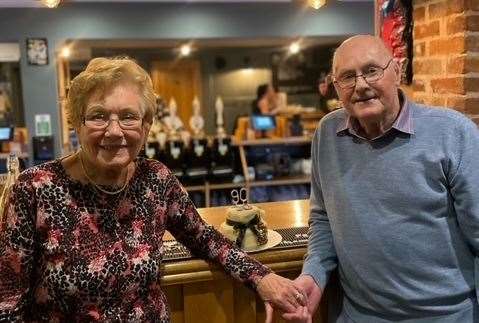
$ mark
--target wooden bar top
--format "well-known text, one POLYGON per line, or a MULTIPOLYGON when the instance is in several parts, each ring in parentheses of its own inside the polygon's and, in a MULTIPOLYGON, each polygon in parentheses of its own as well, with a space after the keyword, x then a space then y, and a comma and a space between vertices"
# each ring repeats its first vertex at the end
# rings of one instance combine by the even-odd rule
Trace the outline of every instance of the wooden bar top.
MULTIPOLYGON (((303 227, 307 226, 309 215, 309 200, 294 200, 288 201, 263 203, 253 204, 265 210, 265 214, 264 219, 267 223, 269 229, 276 229, 298 227, 303 227)), ((218 278, 225 275, 217 266, 209 264, 202 260, 192 259, 176 261, 165 262, 164 267, 162 281, 162 285, 171 285, 210 280, 218 278)), ((301 268, 303 261, 303 257, 306 251, 306 247, 279 250, 268 250, 261 252, 250 254, 255 258, 272 269, 277 272, 288 271, 301 268)), ((225 219, 226 212, 228 207, 213 207, 211 208, 203 208, 197 209, 199 213, 206 222, 217 228, 225 219)), ((171 235, 166 234, 164 239, 172 239, 171 235)))

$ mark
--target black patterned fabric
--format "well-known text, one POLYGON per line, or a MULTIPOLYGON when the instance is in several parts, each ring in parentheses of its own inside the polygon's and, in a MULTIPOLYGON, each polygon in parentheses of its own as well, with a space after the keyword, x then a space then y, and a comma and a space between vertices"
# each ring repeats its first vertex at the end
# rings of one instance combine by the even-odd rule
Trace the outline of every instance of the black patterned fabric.
POLYGON ((202 220, 184 189, 164 165, 155 160, 137 159, 135 173, 125 191, 113 196, 102 193, 90 184, 83 184, 70 178, 59 160, 28 169, 20 175, 11 196, 5 221, 0 234, 0 321, 32 321, 73 322, 86 321, 169 322, 169 312, 166 298, 160 287, 161 267, 163 252, 163 235, 167 229, 196 256, 220 263, 225 271, 252 288, 270 270, 249 257, 202 220))

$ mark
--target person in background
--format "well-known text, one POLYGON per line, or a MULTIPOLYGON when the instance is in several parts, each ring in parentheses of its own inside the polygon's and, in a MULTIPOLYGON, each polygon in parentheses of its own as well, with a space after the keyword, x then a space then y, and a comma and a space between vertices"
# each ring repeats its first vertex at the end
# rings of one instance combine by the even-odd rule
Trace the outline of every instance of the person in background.
MULTIPOLYGON (((307 254, 301 275, 294 282, 307 291, 309 312, 314 313, 332 271, 338 267, 340 282, 344 292, 342 308, 336 322, 379 323, 396 321, 416 323, 468 323, 479 322, 478 288, 479 265, 479 129, 472 121, 460 113, 446 108, 436 108, 411 102, 399 88, 401 76, 399 64, 380 38, 361 34, 347 40, 336 50, 333 61, 333 81, 344 108, 330 113, 321 120, 312 142, 312 189, 310 201, 310 235, 307 254)), ((302 320, 301 313, 285 313, 284 318, 302 320)))
POLYGON ((252 102, 252 115, 275 115, 278 113, 277 100, 277 95, 275 90, 271 84, 263 84, 258 86, 257 91, 257 95, 256 99, 252 102))
POLYGON ((146 141, 156 107, 156 99, 149 75, 132 60, 124 58, 96 58, 72 81, 67 100, 70 121, 78 136, 81 149, 74 154, 28 169, 21 174, 12 189, 0 231, 0 321, 111 322, 169 322, 170 316, 166 298, 160 286, 161 266, 164 250, 162 238, 167 229, 196 256, 217 263, 232 277, 257 291, 264 301, 286 311, 301 307, 304 312, 305 299, 300 289, 294 286, 290 280, 279 276, 237 248, 217 231, 202 220, 185 190, 171 172, 161 162, 137 157, 146 141))
POLYGON ((11 101, 6 91, 4 91, 1 87, 0 89, 0 125, 5 126, 10 126, 12 123, 12 106, 11 101))
POLYGON ((326 114, 340 107, 338 101, 338 97, 331 78, 330 74, 322 75, 318 80, 319 105, 319 109, 326 114))

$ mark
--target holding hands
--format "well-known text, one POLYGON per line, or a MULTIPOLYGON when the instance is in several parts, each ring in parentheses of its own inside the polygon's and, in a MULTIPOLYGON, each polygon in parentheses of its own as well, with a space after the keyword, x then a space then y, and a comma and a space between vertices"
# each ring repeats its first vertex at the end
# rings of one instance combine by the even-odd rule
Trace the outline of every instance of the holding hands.
POLYGON ((287 320, 289 322, 302 322, 311 323, 313 314, 316 312, 318 306, 321 299, 322 293, 321 289, 310 275, 302 275, 297 278, 293 282, 295 286, 303 290, 307 297, 307 303, 305 308, 296 308, 296 311, 292 312, 286 312, 282 314, 283 319, 287 320))
POLYGON ((302 289, 293 283, 293 281, 275 274, 271 273, 261 279, 257 287, 258 292, 265 304, 266 312, 266 323, 272 322, 273 316, 273 307, 284 313, 294 313, 299 309, 306 311, 307 298, 302 289))
POLYGON ((311 276, 307 275, 300 276, 293 281, 272 273, 265 276, 259 283, 257 289, 258 293, 265 303, 266 315, 266 323, 271 323, 273 319, 273 307, 282 313, 282 317, 289 322, 302 323, 312 323, 312 317, 318 306, 322 292, 311 276))

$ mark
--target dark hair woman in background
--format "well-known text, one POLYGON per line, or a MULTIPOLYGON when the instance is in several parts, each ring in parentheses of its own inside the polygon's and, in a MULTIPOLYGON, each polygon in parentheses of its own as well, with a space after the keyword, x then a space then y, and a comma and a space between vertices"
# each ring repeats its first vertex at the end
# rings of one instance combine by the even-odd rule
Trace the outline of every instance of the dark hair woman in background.
POLYGON ((275 90, 271 84, 260 84, 257 89, 257 95, 256 99, 252 102, 252 115, 276 115, 278 111, 277 104, 277 95, 275 90))

